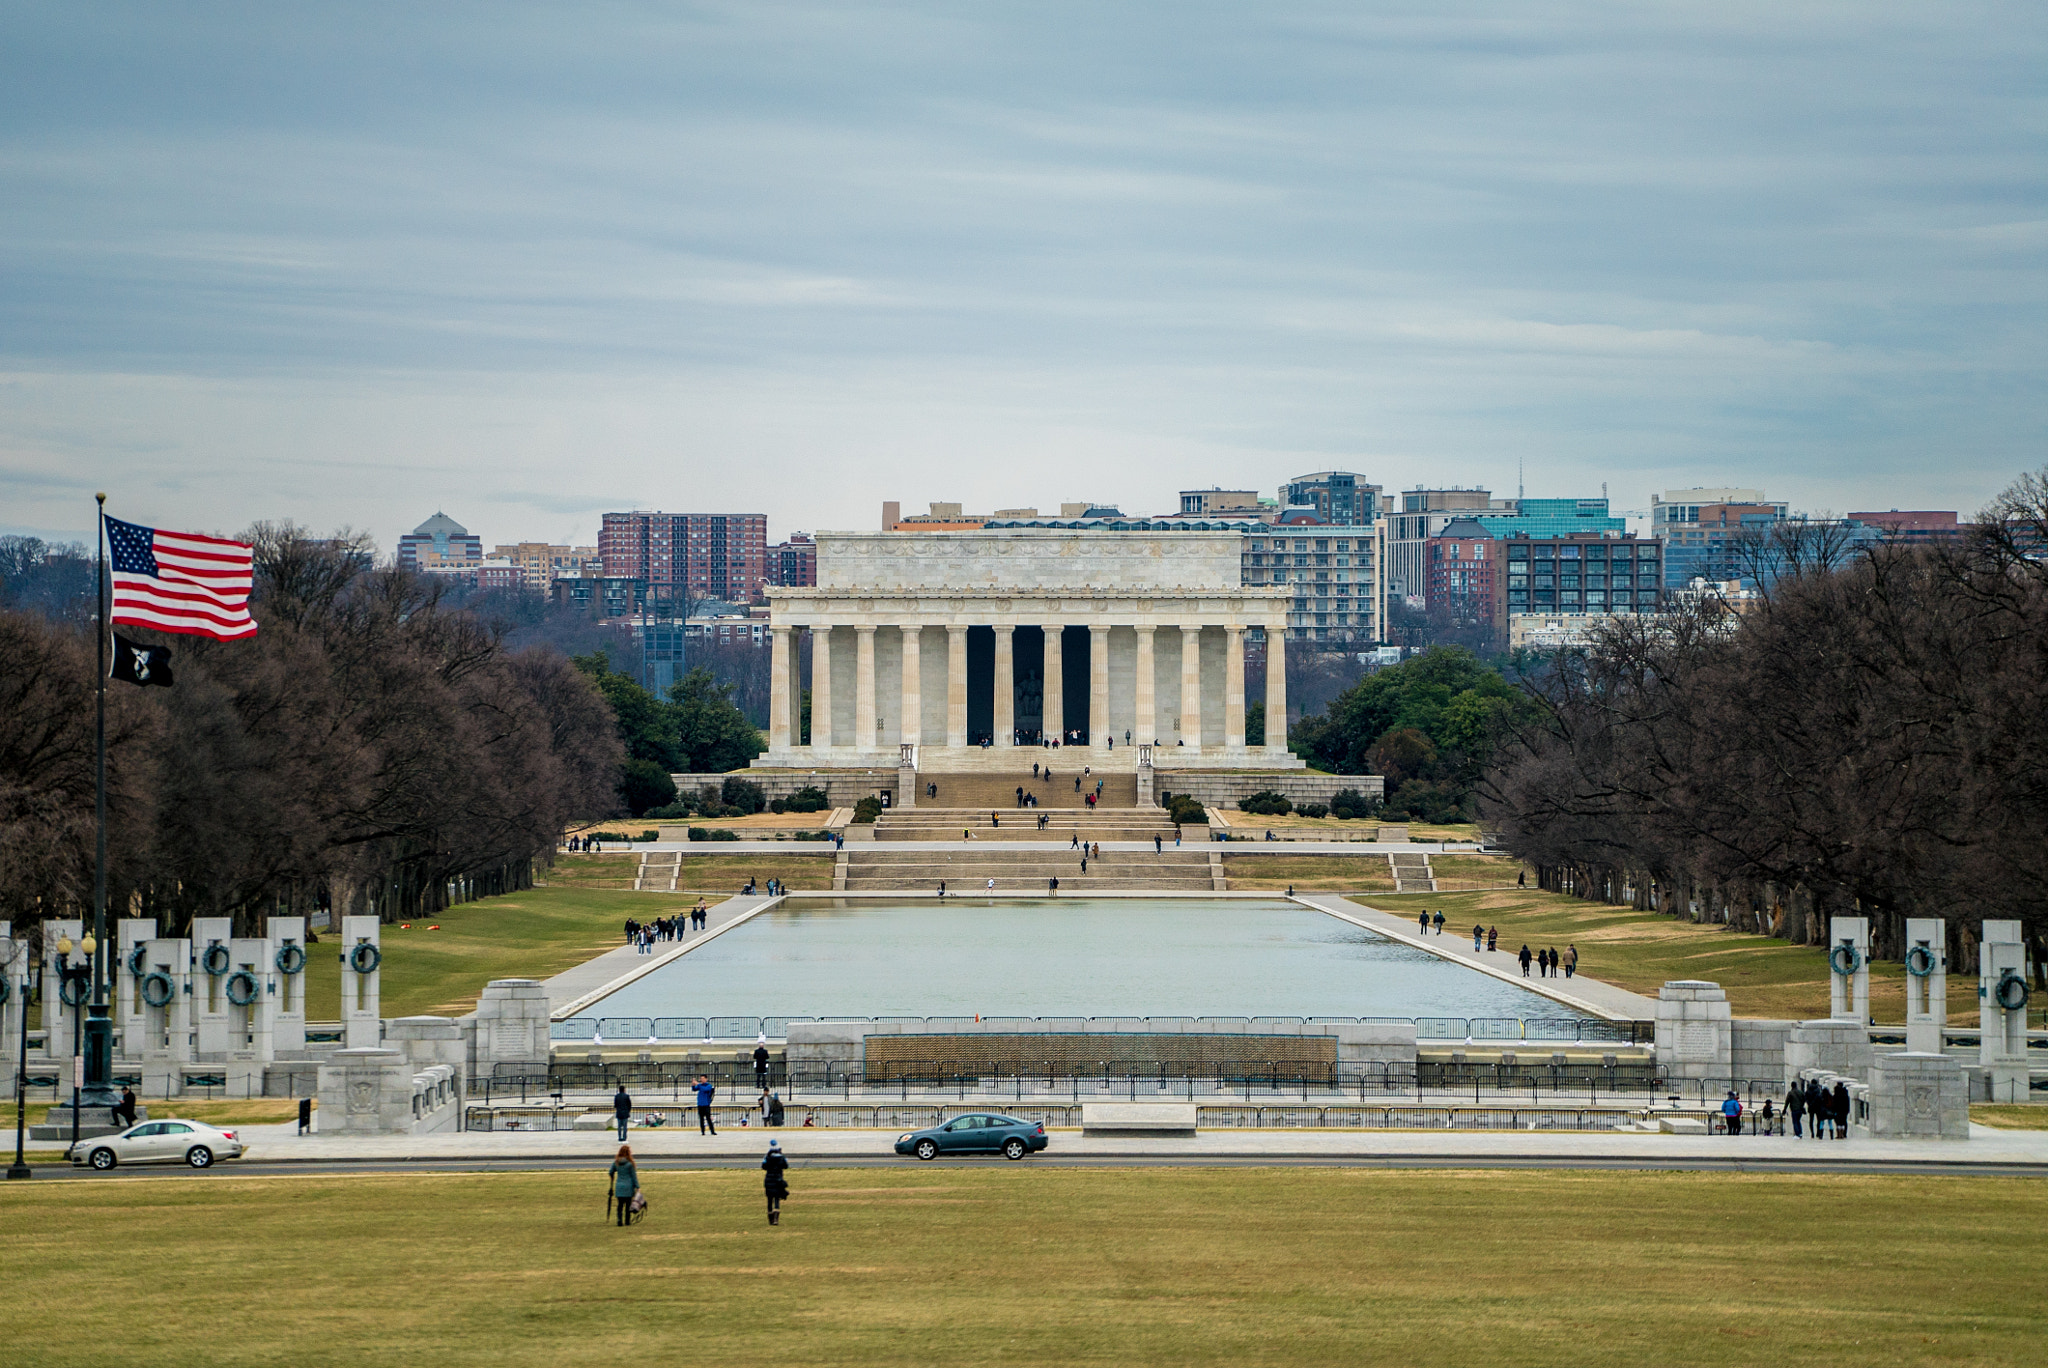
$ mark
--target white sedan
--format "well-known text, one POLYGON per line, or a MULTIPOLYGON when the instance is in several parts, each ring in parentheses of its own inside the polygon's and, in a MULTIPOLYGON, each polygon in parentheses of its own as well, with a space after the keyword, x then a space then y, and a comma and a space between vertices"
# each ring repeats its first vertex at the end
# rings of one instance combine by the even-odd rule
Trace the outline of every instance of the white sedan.
POLYGON ((118 1134, 90 1139, 73 1145, 67 1154, 74 1164, 88 1164, 95 1170, 109 1170, 122 1163, 182 1162, 196 1169, 207 1169, 217 1160, 241 1157, 246 1149, 235 1132, 188 1120, 168 1119, 141 1122, 118 1134))

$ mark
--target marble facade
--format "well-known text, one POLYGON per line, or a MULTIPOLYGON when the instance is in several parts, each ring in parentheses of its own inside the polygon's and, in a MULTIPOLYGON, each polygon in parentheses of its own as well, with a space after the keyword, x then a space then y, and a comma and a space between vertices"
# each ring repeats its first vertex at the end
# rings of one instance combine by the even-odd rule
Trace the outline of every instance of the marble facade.
POLYGON ((771 597, 771 723, 763 767, 897 766, 936 771, 1029 765, 1051 735, 1087 748, 1091 767, 1120 770, 1140 767, 1294 769, 1302 763, 1286 749, 1285 651, 1266 653, 1266 746, 1245 746, 1244 650, 1249 639, 1282 640, 1289 603, 1287 588, 1242 585, 1239 536, 1226 532, 1133 533, 1031 528, 938 533, 820 532, 816 587, 773 587, 771 597), (799 633, 808 633, 812 649, 810 744, 800 744, 799 633))

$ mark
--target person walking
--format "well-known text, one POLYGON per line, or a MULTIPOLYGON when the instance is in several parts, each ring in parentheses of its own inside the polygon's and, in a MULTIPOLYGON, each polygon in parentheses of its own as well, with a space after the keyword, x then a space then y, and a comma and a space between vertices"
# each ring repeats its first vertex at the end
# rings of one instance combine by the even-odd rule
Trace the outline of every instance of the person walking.
POLYGON ((1569 943, 1565 955, 1565 977, 1568 979, 1574 976, 1579 956, 1574 943, 1569 943))
POLYGON ((640 1193, 640 1183, 630 1147, 622 1143, 608 1171, 609 1196, 608 1209, 615 1207, 617 1215, 617 1226, 630 1225, 633 1199, 640 1193))
POLYGON ((1791 1131, 1794 1138, 1803 1138, 1803 1125, 1806 1109, 1804 1087, 1795 1081, 1788 1089, 1784 1109, 1785 1113, 1790 1119, 1791 1131))
POLYGON ((715 1085, 708 1079, 708 1075, 700 1074, 693 1086, 700 1128, 700 1136, 708 1133, 713 1136, 717 1134, 712 1114, 712 1104, 715 1093, 715 1085))
POLYGON ((786 1179, 788 1162, 777 1141, 771 1140, 767 1154, 761 1164, 764 1174, 764 1189, 767 1206, 768 1221, 771 1226, 779 1224, 781 1204, 789 1196, 789 1186, 786 1179))
POLYGON ((631 1108, 631 1100, 622 1082, 618 1088, 613 1101, 613 1108, 617 1124, 618 1138, 622 1144, 626 1141, 631 1108))
POLYGON ((1474 953, 1482 952, 1484 933, 1484 927, 1475 924, 1473 929, 1474 953))
POLYGON ((995 877, 990 876, 986 881, 985 892, 991 894, 995 891, 996 885, 995 877))
POLYGON ((1763 1103, 1758 1122, 1759 1132, 1764 1135, 1771 1135, 1775 1133, 1775 1124, 1777 1119, 1773 1109, 1773 1099, 1766 1097, 1763 1103))
POLYGON ((1488 927, 1485 950, 1490 953, 1497 951, 1498 927, 1488 927))
POLYGON ((1845 1083, 1838 1082, 1833 1089, 1832 1098, 1832 1110, 1836 1124, 1835 1139, 1846 1139, 1851 1115, 1851 1100, 1845 1083))
POLYGON ((1525 979, 1529 977, 1532 960, 1532 954, 1526 943, 1521 947, 1518 957, 1521 968, 1522 975, 1525 979))
POLYGON ((1433 921, 1435 934, 1439 936, 1443 933, 1443 930, 1446 920, 1442 911, 1438 910, 1434 915, 1433 921))
POLYGON ((770 1056, 765 1033, 757 1033, 757 1042, 752 1054, 756 1087, 765 1090, 768 1080, 770 1056))
POLYGON ((1155 855, 1163 854, 1163 838, 1157 833, 1155 833, 1154 842, 1155 840, 1155 855))
POLYGON ((1423 935, 1427 935, 1429 931, 1430 920, 1429 913, 1425 910, 1419 914, 1418 919, 1419 932, 1423 935))

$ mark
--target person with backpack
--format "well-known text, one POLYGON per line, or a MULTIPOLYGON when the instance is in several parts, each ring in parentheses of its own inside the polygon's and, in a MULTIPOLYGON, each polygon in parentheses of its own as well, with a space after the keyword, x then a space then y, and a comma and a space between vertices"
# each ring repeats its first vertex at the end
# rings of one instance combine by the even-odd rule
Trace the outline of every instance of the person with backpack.
POLYGON ((780 1147, 779 1141, 771 1141, 761 1166, 764 1171, 764 1187, 769 1225, 779 1225, 780 1204, 788 1197, 790 1189, 786 1177, 788 1162, 780 1147))
POLYGON ((617 1214, 617 1226, 629 1225, 634 1212, 633 1204, 640 1191, 640 1184, 630 1147, 622 1143, 608 1172, 610 1195, 608 1208, 615 1205, 617 1214))

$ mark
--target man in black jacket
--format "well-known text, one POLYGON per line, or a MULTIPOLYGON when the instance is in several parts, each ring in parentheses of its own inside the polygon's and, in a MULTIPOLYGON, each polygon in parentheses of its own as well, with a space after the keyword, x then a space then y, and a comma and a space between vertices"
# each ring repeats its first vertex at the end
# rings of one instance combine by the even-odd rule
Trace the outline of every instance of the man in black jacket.
POLYGON ((626 1141, 632 1103, 629 1096, 621 1082, 613 1100, 613 1105, 618 1131, 618 1138, 622 1144, 626 1141))

